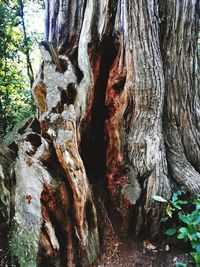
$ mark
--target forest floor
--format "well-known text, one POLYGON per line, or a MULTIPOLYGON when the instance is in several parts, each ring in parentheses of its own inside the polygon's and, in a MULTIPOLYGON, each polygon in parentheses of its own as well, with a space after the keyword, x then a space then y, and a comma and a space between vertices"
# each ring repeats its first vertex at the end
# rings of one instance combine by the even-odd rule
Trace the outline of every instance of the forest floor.
POLYGON ((157 244, 149 240, 140 238, 140 239, 133 236, 133 231, 125 239, 121 234, 121 220, 115 212, 113 207, 108 205, 106 209, 102 201, 99 200, 95 203, 100 217, 99 225, 100 233, 103 243, 101 247, 101 254, 97 261, 91 267, 180 267, 185 265, 177 264, 181 262, 187 264, 187 267, 196 267, 190 264, 190 256, 187 254, 190 250, 177 244, 174 246, 167 243, 167 240, 162 240, 162 242, 157 244))
POLYGON ((97 267, 167 267, 182 266, 176 263, 181 262, 187 263, 187 266, 193 266, 188 264, 189 258, 185 251, 182 249, 171 247, 168 245, 159 246, 159 245, 152 244, 147 240, 142 241, 126 240, 117 241, 116 239, 111 242, 114 244, 109 244, 108 248, 101 255, 97 262, 92 266, 97 267))

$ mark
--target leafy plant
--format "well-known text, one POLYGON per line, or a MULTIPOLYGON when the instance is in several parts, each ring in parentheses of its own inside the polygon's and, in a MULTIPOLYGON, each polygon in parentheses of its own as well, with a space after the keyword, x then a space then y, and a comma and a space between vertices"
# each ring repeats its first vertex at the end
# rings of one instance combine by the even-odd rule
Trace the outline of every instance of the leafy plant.
MULTIPOLYGON (((12 129, 13 126, 18 122, 34 113, 34 109, 33 100, 30 88, 30 83, 26 73, 27 68, 26 57, 29 56, 27 50, 27 45, 31 46, 31 42, 25 42, 25 36, 22 30, 22 14, 18 11, 20 11, 19 1, 15 0, 9 0, 7 1, 0 1, 0 115, 1 119, 0 128, 0 141, 5 134, 12 129)), ((23 1, 24 3, 28 1, 23 1)))
MULTIPOLYGON (((162 221, 170 221, 172 226, 164 232, 166 235, 171 236, 176 235, 178 239, 182 240, 186 242, 190 243, 192 250, 190 254, 197 267, 200 267, 200 195, 191 196, 189 197, 184 193, 180 191, 176 191, 178 192, 174 192, 170 201, 165 200, 162 196, 153 196, 152 198, 157 201, 162 202, 167 202, 168 204, 166 209, 166 213, 167 217, 162 221)), ((187 266, 183 263, 179 263, 184 265, 178 265, 180 266, 187 266)))

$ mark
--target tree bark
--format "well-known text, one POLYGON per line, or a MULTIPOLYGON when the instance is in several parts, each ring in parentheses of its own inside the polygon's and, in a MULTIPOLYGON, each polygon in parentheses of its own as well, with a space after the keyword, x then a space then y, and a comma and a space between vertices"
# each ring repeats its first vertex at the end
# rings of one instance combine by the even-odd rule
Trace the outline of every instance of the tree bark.
POLYGON ((151 195, 160 195, 167 199, 171 197, 171 192, 177 188, 193 193, 200 193, 199 104, 199 72, 197 46, 199 15, 199 1, 132 0, 105 1, 83 0, 69 1, 65 0, 55 1, 48 0, 46 6, 46 39, 40 46, 43 60, 38 74, 33 86, 33 94, 39 110, 38 117, 40 128, 34 126, 35 122, 17 131, 17 143, 18 156, 15 162, 15 183, 12 187, 13 198, 10 241, 13 260, 21 266, 87 266, 93 263, 99 254, 100 246, 99 228, 101 220, 96 203, 98 197, 109 199, 115 212, 121 217, 121 232, 126 234, 131 227, 137 236, 144 232, 152 237, 160 235, 160 221, 166 207, 154 201, 151 195))

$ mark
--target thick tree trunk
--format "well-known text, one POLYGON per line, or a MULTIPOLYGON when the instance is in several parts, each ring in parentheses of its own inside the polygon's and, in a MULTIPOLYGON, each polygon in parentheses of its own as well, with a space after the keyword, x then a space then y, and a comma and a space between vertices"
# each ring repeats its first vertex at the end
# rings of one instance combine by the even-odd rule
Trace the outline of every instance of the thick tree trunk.
POLYGON ((115 0, 96 1, 92 0, 60 1, 47 0, 46 9, 46 40, 41 45, 42 61, 40 70, 33 86, 33 93, 38 109, 39 130, 36 120, 16 130, 18 136, 15 147, 10 137, 8 145, 14 150, 18 149, 18 156, 15 162, 15 180, 11 193, 13 201, 11 217, 12 230, 9 236, 13 260, 21 266, 87 266, 95 261, 100 249, 98 222, 101 224, 99 212, 95 207, 95 197, 105 197, 108 188, 110 202, 122 220, 121 231, 127 233, 128 227, 133 228, 136 235, 145 232, 153 237, 158 236, 160 229, 160 220, 165 208, 152 199, 152 195, 161 195, 169 200, 173 190, 177 187, 192 193, 200 193, 200 153, 199 122, 200 110, 197 48, 199 0, 157 1, 115 0))

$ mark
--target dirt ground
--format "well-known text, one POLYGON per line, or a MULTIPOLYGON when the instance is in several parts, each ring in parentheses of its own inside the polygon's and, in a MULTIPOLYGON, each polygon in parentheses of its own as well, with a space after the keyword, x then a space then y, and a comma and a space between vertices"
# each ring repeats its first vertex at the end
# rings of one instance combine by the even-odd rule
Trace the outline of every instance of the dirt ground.
MULTIPOLYGON (((180 261, 188 263, 189 259, 187 254, 180 248, 167 247, 166 245, 161 246, 153 244, 146 240, 145 241, 133 240, 134 239, 129 240, 125 239, 120 241, 114 237, 113 240, 110 240, 106 247, 102 248, 103 252, 97 261, 92 267, 176 267, 176 262, 180 262, 180 261), (166 251, 167 248, 170 251, 166 251)), ((4 246, 4 249, 0 249, 0 267, 11 267, 5 264, 5 261, 7 256, 5 253, 6 250, 4 246)), ((190 264, 189 264, 186 266, 195 266, 190 264)))
POLYGON ((188 255, 180 248, 174 248, 167 245, 159 246, 154 245, 156 244, 152 244, 147 240, 143 241, 125 240, 119 242, 115 240, 111 246, 104 251, 99 259, 92 267, 172 267, 177 266, 176 263, 179 262, 183 262, 187 263, 187 266, 193 266, 188 263, 189 259, 188 255))

